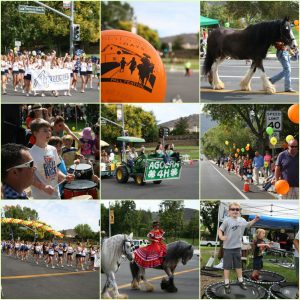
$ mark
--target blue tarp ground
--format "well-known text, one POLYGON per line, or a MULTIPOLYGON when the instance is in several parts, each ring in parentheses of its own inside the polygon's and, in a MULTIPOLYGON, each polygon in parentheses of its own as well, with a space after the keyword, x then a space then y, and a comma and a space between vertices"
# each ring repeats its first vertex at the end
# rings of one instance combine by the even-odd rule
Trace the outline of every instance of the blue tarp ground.
MULTIPOLYGON (((256 223, 255 223, 254 227, 270 228, 274 228, 293 229, 298 229, 299 225, 299 219, 280 218, 276 217, 268 216, 260 216, 260 220, 256 223)), ((251 220, 255 218, 255 215, 249 215, 249 220, 251 220)))

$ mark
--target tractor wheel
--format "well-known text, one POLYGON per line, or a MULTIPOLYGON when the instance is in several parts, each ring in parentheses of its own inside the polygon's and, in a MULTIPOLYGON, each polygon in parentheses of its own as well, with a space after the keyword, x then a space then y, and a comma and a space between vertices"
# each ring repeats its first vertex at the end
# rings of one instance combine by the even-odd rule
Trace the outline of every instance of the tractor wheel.
POLYGON ((116 173, 116 178, 119 183, 127 183, 127 182, 129 178, 129 174, 126 168, 127 167, 121 166, 117 168, 116 173))
POLYGON ((156 180, 158 181, 153 181, 154 184, 159 184, 163 181, 161 180, 156 180))
POLYGON ((135 182, 136 184, 141 186, 144 185, 145 185, 145 181, 143 179, 143 175, 135 175, 135 182))

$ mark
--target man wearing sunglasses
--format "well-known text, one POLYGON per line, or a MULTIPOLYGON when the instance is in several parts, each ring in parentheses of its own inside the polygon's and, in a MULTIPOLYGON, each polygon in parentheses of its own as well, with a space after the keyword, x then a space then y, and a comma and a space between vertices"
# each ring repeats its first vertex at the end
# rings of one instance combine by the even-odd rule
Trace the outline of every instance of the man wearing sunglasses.
POLYGON ((28 148, 22 145, 14 144, 3 144, 1 151, 1 179, 3 184, 2 189, 2 198, 5 199, 28 199, 28 198, 24 190, 30 186, 33 182, 34 173, 35 169, 33 159, 30 153, 28 148))
POLYGON ((228 218, 226 218, 218 229, 218 233, 219 239, 223 241, 224 256, 223 261, 225 290, 226 294, 231 294, 230 283, 230 270, 235 268, 240 287, 245 290, 248 288, 243 280, 242 271, 241 251, 242 239, 245 228, 249 228, 260 219, 258 215, 252 221, 248 222, 243 218, 240 215, 241 208, 239 203, 233 202, 234 203, 229 203, 228 218))
POLYGON ((289 190, 287 194, 283 195, 283 199, 299 199, 299 162, 298 147, 298 143, 296 139, 288 141, 288 149, 284 151, 279 154, 276 162, 275 173, 275 182, 281 179, 286 180, 289 184, 289 190))

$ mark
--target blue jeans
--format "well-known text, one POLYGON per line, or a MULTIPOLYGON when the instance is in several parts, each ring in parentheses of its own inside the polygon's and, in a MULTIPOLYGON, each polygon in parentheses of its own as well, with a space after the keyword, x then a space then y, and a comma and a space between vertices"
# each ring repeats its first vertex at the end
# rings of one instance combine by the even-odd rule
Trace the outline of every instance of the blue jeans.
POLYGON ((284 77, 285 79, 284 87, 286 91, 287 90, 291 89, 291 72, 290 57, 288 51, 277 51, 276 55, 283 68, 283 69, 281 72, 274 76, 270 78, 270 81, 272 84, 278 81, 284 77))

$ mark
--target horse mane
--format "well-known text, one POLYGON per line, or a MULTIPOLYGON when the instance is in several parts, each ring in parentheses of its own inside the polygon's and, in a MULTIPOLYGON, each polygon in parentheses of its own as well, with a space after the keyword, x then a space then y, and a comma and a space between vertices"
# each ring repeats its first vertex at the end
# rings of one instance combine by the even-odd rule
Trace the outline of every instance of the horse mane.
POLYGON ((172 260, 177 260, 181 258, 184 252, 184 251, 191 245, 186 242, 180 240, 171 243, 167 245, 167 254, 165 260, 166 263, 172 260))
POLYGON ((104 272, 108 270, 114 270, 118 265, 120 259, 121 259, 123 248, 123 243, 124 239, 128 237, 127 235, 123 234, 118 234, 104 240, 103 243, 101 251, 101 267, 104 272))
POLYGON ((252 43, 256 43, 260 45, 269 45, 273 44, 279 40, 280 38, 280 28, 282 21, 283 20, 274 20, 272 21, 265 21, 255 24, 250 25, 246 28, 243 31, 249 35, 249 39, 250 39, 254 42, 252 43))

